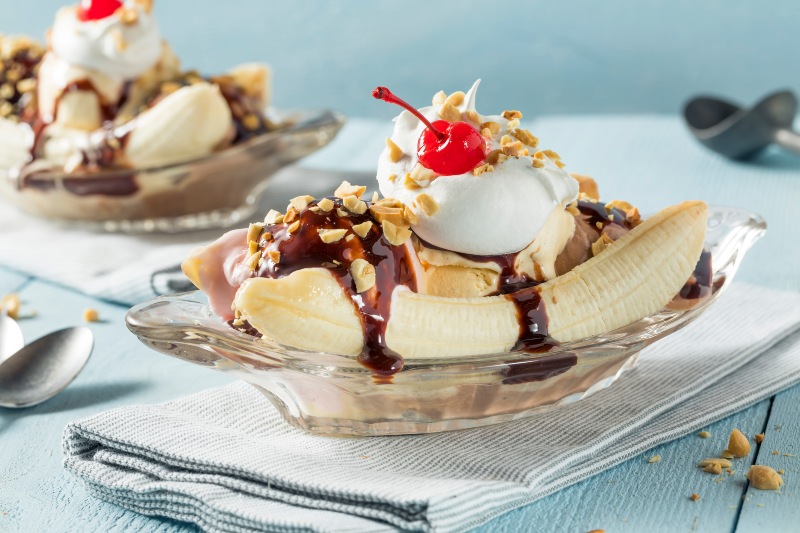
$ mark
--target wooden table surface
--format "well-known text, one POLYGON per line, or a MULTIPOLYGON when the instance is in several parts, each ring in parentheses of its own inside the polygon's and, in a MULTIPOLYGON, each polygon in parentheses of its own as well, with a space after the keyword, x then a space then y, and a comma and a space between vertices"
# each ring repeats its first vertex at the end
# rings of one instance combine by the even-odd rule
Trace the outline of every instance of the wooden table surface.
MULTIPOLYGON (((655 448, 616 467, 487 523, 479 531, 645 531, 800 531, 800 385, 707 427, 712 436, 704 440, 694 433, 655 448), (695 467, 698 458, 718 455, 733 427, 749 435, 765 432, 765 440, 747 458, 736 461, 733 475, 712 476, 695 467), (784 487, 777 493, 752 490, 743 475, 754 462, 785 470, 784 487), (689 500, 692 493, 700 494, 700 501, 689 500), (658 463, 648 461, 654 455, 660 456, 658 463)), ((92 325, 97 345, 85 370, 67 390, 40 406, 20 411, 0 410, 0 531, 191 531, 194 527, 169 520, 145 517, 90 497, 80 482, 62 470, 61 435, 67 422, 121 405, 160 402, 229 382, 230 378, 147 350, 126 330, 123 320, 127 307, 96 300, 42 280, 0 268, 0 295, 18 291, 23 303, 23 315, 35 310, 37 316, 20 320, 28 341, 54 329, 81 323, 84 308, 97 308, 103 321, 92 325)), ((581 118, 543 120, 535 132, 544 138, 547 131, 567 162, 578 161, 573 171, 589 170, 592 160, 603 170, 612 165, 601 157, 620 141, 619 135, 628 135, 626 154, 637 153, 619 173, 596 177, 616 198, 624 187, 631 199, 643 198, 645 207, 688 195, 722 203, 747 206, 766 215, 771 238, 757 246, 742 272, 742 278, 778 288, 800 291, 800 250, 785 247, 800 199, 800 164, 781 158, 758 165, 743 166, 721 161, 687 141, 676 119, 667 117, 581 118), (669 168, 652 163, 655 143, 665 143, 680 155, 664 159, 678 162, 669 168), (687 167, 702 170, 687 176, 687 167)), ((315 165, 335 164, 347 143, 373 125, 356 123, 336 146, 311 160, 315 165)), ((368 169, 366 158, 354 166, 368 169)))

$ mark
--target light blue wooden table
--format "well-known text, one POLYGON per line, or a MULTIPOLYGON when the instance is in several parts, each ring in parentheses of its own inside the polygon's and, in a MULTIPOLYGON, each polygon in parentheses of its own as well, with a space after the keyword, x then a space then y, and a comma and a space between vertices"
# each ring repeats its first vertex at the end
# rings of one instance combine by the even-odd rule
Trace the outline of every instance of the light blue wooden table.
MULTIPOLYGON (((597 476, 487 523, 479 531, 627 531, 796 531, 800 522, 800 456, 800 397, 799 386, 707 427, 713 438, 702 439, 693 434, 665 444, 597 476), (734 426, 749 435, 766 432, 766 440, 748 459, 737 462, 735 474, 718 479, 695 468, 696 459, 717 454, 734 426), (748 464, 756 462, 785 470, 785 485, 779 494, 749 489, 744 477, 748 464), (649 463, 651 455, 661 455, 661 462, 649 463), (688 498, 693 492, 702 496, 696 503, 688 498)), ((91 326, 96 335, 96 349, 84 372, 65 392, 40 406, 24 411, 0 410, 0 531, 141 531, 166 532, 191 531, 193 527, 173 521, 144 517, 90 497, 84 487, 61 469, 61 434, 68 421, 121 405, 159 402, 229 382, 227 377, 147 350, 127 331, 122 321, 127 307, 98 301, 22 273, 0 269, 0 294, 18 291, 23 301, 23 314, 36 309, 37 316, 20 321, 29 340, 53 329, 81 323, 84 308, 97 308, 103 321, 91 326)), ((800 197, 800 161, 774 153, 748 165, 725 162, 695 146, 675 117, 656 116, 552 118, 538 121, 531 127, 547 146, 559 149, 570 170, 595 174, 606 198, 627 198, 648 211, 684 198, 701 198, 713 202, 746 206, 765 215, 770 225, 768 236, 757 245, 740 274, 743 280, 790 290, 800 290, 797 220, 800 197)), ((334 145, 304 163, 316 167, 371 169, 383 141, 384 123, 354 121, 334 145)))

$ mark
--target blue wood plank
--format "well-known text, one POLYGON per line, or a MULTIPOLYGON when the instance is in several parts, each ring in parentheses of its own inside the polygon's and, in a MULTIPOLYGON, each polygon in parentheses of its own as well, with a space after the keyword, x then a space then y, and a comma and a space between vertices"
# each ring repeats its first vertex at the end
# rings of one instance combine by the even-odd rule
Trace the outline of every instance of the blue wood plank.
POLYGON ((744 475, 756 454, 734 461, 734 474, 718 476, 703 472, 696 465, 699 460, 718 456, 725 447, 731 430, 736 427, 751 435, 761 430, 766 419, 770 401, 766 400, 707 427, 712 436, 704 439, 693 433, 675 441, 658 446, 643 455, 632 459, 600 474, 498 518, 473 531, 511 533, 527 529, 539 532, 586 531, 601 529, 611 532, 654 532, 695 531, 728 533, 735 527, 745 487, 744 475), (656 455, 660 456, 660 462, 650 463, 649 459, 656 455), (696 502, 690 499, 692 492, 702 497, 696 502))
POLYGON ((127 330, 123 321, 126 308, 101 302, 56 286, 41 282, 32 282, 19 293, 25 303, 38 311, 37 317, 20 322, 29 340, 57 328, 82 324, 83 309, 90 307, 97 309, 104 322, 89 324, 96 337, 95 350, 83 373, 62 393, 44 404, 27 410, 0 410, 0 531, 193 531, 191 527, 171 521, 144 517, 90 497, 81 483, 62 470, 61 438, 65 425, 70 421, 121 405, 160 402, 230 382, 231 378, 156 353, 142 345, 127 330))
POLYGON ((27 282, 29 278, 21 274, 0 268, 0 298, 5 295, 15 292, 27 282))
POLYGON ((784 483, 779 492, 758 490, 749 485, 747 490, 737 531, 797 531, 800 520, 800 457, 800 384, 777 395, 774 399, 769 417, 763 429, 765 436, 764 441, 759 447, 756 463, 772 467, 777 471, 783 470, 784 483))

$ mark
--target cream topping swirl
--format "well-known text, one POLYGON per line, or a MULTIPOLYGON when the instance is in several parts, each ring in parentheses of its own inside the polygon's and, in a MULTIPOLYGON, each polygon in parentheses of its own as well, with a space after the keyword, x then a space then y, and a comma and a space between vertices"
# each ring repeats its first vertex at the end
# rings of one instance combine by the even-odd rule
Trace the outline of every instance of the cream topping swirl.
MULTIPOLYGON (((403 111, 396 119, 391 141, 402 151, 402 157, 393 162, 388 145, 379 158, 377 177, 382 196, 398 199, 413 209, 420 220, 412 228, 421 239, 446 250, 479 255, 494 255, 518 252, 530 244, 542 229, 553 210, 563 208, 578 197, 578 182, 561 168, 558 159, 544 155, 531 146, 524 147, 516 156, 503 157, 492 166, 493 170, 477 174, 473 172, 451 176, 439 176, 426 181, 424 169, 418 166, 417 142, 425 126, 408 111, 403 111), (435 211, 423 209, 419 197, 423 194, 428 195, 438 207, 435 211), (412 175, 417 176, 418 185, 408 182, 412 175)), ((456 106, 463 120, 468 121, 470 115, 480 123, 493 122, 500 127, 487 140, 487 152, 500 148, 519 128, 519 120, 498 115, 483 116, 476 112, 475 101, 479 79, 456 106)), ((441 104, 418 109, 430 121, 440 119, 441 104)))
POLYGON ((57 13, 50 37, 50 42, 53 52, 68 64, 82 67, 99 72, 122 81, 135 79, 157 63, 162 53, 162 42, 159 30, 153 15, 135 3, 127 1, 124 8, 105 18, 98 20, 83 21, 79 18, 77 5, 61 8, 57 13))

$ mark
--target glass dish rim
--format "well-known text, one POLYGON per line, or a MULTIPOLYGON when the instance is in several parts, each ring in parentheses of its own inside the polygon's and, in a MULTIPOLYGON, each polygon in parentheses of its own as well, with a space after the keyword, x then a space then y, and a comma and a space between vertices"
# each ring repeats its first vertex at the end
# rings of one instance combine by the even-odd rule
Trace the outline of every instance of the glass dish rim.
MULTIPOLYGON (((270 339, 257 340, 252 336, 235 330, 215 316, 201 299, 202 291, 191 291, 184 293, 162 296, 140 303, 130 309, 126 315, 126 324, 129 330, 142 340, 167 340, 178 344, 182 343, 168 333, 181 332, 186 336, 182 344, 234 350, 238 356, 260 361, 267 359, 270 363, 302 367, 305 371, 333 373, 342 372, 371 374, 354 356, 304 350, 279 344, 270 339), (189 304, 198 309, 200 314, 187 317, 181 322, 166 324, 146 324, 141 319, 142 313, 156 306, 189 304), (215 320, 210 328, 200 320, 215 320)), ((602 347, 608 349, 614 345, 621 350, 634 348, 641 349, 655 341, 686 326, 701 314, 721 296, 731 284, 745 253, 766 231, 766 223, 760 215, 746 209, 711 204, 709 215, 733 213, 747 218, 748 223, 740 225, 748 231, 735 240, 735 246, 722 264, 713 264, 714 280, 724 277, 718 289, 693 308, 681 310, 664 309, 625 327, 581 340, 561 344, 546 352, 536 353, 517 351, 472 355, 407 359, 403 370, 395 378, 407 372, 420 369, 451 370, 467 364, 471 369, 533 361, 567 353, 579 354, 583 351, 602 347)), ((258 368, 248 366, 248 371, 258 371, 258 368)), ((243 365, 241 359, 231 363, 243 365)), ((224 353, 216 353, 224 359, 224 353)))

